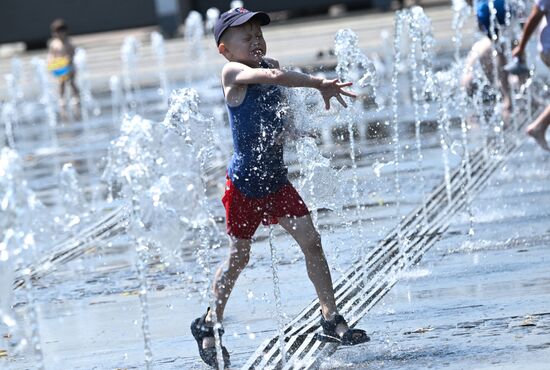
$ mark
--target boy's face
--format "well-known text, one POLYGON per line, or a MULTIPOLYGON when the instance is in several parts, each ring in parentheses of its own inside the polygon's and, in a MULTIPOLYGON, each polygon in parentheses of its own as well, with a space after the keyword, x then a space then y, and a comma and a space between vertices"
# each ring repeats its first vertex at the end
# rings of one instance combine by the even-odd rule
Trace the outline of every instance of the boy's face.
POLYGON ((253 19, 248 22, 240 26, 235 27, 231 27, 225 31, 220 44, 218 48, 220 53, 228 60, 242 63, 251 67, 255 67, 259 66, 262 59, 266 54, 267 47, 264 39, 259 21, 253 19))

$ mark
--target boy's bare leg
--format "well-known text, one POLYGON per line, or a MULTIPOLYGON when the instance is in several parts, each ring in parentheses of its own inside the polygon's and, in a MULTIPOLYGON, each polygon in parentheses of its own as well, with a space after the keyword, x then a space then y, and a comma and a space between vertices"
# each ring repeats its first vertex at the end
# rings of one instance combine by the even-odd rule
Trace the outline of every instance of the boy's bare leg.
POLYGON ((492 46, 491 41, 487 38, 483 38, 474 44, 466 59, 463 75, 461 83, 462 85, 470 95, 474 93, 475 89, 479 87, 474 84, 474 69, 478 60, 482 67, 482 68, 486 75, 492 73, 491 64, 491 58, 490 54, 492 51, 492 46))
POLYGON ((80 97, 80 92, 76 84, 75 74, 73 73, 69 79, 68 80, 69 85, 70 83, 71 93, 72 93, 70 105, 73 112, 73 115, 77 118, 75 119, 80 119, 80 102, 81 104, 80 97))
POLYGON ((550 105, 548 105, 542 113, 536 118, 534 122, 529 125, 526 130, 527 134, 533 137, 540 146, 544 149, 550 151, 550 147, 549 147, 545 137, 546 130, 550 124, 550 105))
POLYGON ((72 90, 72 98, 79 103, 80 103, 80 92, 76 84, 76 79, 74 73, 69 80, 70 85, 72 90))
POLYGON ((65 81, 60 80, 59 83, 59 99, 60 117, 62 120, 66 120, 67 118, 66 105, 67 105, 65 99, 65 81))
MULTIPOLYGON (((310 215, 297 218, 279 218, 279 224, 294 238, 301 248, 304 254, 306 265, 308 275, 314 286, 319 300, 323 317, 327 320, 331 320, 338 313, 335 300, 334 293, 330 271, 326 258, 323 251, 320 236, 314 226, 310 215)), ((342 336, 348 329, 347 325, 339 324, 336 328, 337 335, 342 336)))
MULTIPOLYGON (((249 260, 251 245, 251 240, 247 239, 238 239, 230 236, 230 252, 227 260, 217 269, 213 284, 213 290, 215 301, 215 309, 217 322, 222 324, 225 307, 236 281, 240 274, 246 266, 249 260)), ((203 340, 203 348, 213 347, 215 345, 214 338, 208 337, 203 340)), ((206 323, 213 324, 212 311, 210 311, 205 319, 206 323)))
POLYGON ((73 74, 69 79, 70 84, 72 89, 73 97, 80 99, 80 92, 76 84, 76 78, 74 72, 73 74))
POLYGON ((506 60, 504 54, 499 52, 497 57, 498 65, 497 63, 498 77, 498 82, 500 90, 502 95, 503 101, 502 100, 503 108, 503 116, 505 124, 509 123, 512 107, 511 89, 509 81, 509 74, 503 69, 506 64, 506 60))
POLYGON ((62 101, 65 97, 65 81, 60 80, 59 83, 59 97, 62 101))

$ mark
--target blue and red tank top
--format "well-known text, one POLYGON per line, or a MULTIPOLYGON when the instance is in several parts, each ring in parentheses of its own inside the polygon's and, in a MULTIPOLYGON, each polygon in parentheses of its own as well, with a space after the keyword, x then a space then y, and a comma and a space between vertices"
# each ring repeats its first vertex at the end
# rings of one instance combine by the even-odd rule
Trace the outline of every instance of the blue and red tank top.
MULTIPOLYGON (((237 188, 246 196, 252 198, 261 198, 277 191, 283 186, 289 183, 287 176, 287 169, 283 160, 283 144, 276 141, 277 136, 282 132, 285 118, 285 105, 281 89, 278 85, 252 84, 247 86, 247 91, 242 103, 238 106, 232 107, 227 105, 230 125, 232 132, 234 151, 228 167, 228 176, 237 188)), ((263 61, 260 67, 265 68, 269 66, 263 61)))

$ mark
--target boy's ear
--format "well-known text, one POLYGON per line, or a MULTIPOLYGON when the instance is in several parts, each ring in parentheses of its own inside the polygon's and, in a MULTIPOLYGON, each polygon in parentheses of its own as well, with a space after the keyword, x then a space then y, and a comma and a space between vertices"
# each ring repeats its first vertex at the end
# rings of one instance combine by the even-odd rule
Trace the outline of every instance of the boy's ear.
POLYGON ((218 46, 218 50, 220 54, 224 55, 224 54, 227 50, 227 49, 224 43, 222 41, 218 46))

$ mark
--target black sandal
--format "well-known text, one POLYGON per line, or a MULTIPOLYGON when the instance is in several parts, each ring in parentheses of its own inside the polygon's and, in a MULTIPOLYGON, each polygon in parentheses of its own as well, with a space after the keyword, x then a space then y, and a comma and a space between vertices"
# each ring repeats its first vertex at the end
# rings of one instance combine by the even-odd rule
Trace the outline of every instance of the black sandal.
MULTIPOLYGON (((201 317, 194 320, 191 324, 191 332, 197 343, 201 359, 208 365, 218 370, 218 366, 216 354, 216 347, 202 348, 203 338, 214 337, 214 328, 206 325, 205 319, 209 309, 208 307, 207 313, 201 317)), ((230 357, 227 349, 223 346, 221 346, 223 359, 225 367, 226 369, 230 364, 230 357)), ((220 341, 224 332, 223 328, 218 329, 220 341)))
POLYGON ((316 339, 325 342, 333 342, 348 346, 352 346, 370 341, 369 337, 365 331, 361 329, 354 329, 350 328, 340 337, 336 332, 336 327, 341 324, 347 325, 346 321, 341 315, 337 315, 330 321, 325 320, 321 313, 320 324, 324 332, 316 334, 316 339))

